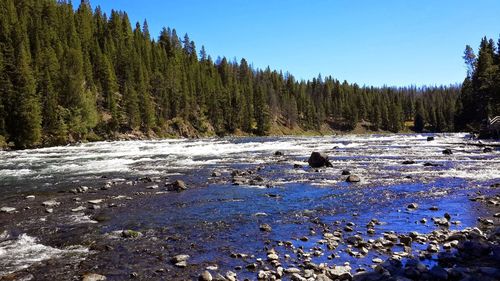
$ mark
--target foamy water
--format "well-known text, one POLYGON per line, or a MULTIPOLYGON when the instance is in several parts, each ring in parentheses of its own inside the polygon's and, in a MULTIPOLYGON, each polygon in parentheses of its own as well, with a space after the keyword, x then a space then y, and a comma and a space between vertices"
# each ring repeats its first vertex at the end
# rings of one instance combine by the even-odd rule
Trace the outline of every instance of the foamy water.
MULTIPOLYGON (((63 249, 58 249, 38 243, 37 239, 26 234, 21 234, 16 238, 10 239, 0 242, 0 277, 29 267, 34 264, 46 260, 57 258, 63 258, 76 260, 84 258, 89 253, 89 249, 79 246, 74 246, 63 249)), ((4 233, 4 240, 8 235, 4 233)))
POLYGON ((186 140, 133 141, 101 142, 59 147, 7 152, 0 152, 0 192, 24 191, 31 189, 43 190, 51 186, 71 182, 79 183, 105 176, 113 176, 126 177, 146 175, 158 175, 207 167, 214 168, 223 168, 235 163, 248 164, 264 163, 270 159, 275 151, 280 150, 295 161, 304 161, 312 151, 327 151, 336 167, 349 167, 358 171, 368 183, 377 176, 377 171, 386 172, 400 166, 402 160, 412 160, 420 162, 446 163, 445 167, 434 170, 420 166, 409 171, 399 170, 404 175, 418 175, 424 171, 430 175, 442 177, 458 177, 470 179, 483 180, 499 178, 500 160, 497 152, 482 155, 481 148, 474 146, 458 146, 454 144, 467 142, 465 134, 447 134, 437 135, 435 141, 427 142, 426 135, 412 134, 414 135, 358 135, 318 137, 237 138, 186 140), (453 155, 443 155, 442 150, 449 147, 453 149, 453 155))

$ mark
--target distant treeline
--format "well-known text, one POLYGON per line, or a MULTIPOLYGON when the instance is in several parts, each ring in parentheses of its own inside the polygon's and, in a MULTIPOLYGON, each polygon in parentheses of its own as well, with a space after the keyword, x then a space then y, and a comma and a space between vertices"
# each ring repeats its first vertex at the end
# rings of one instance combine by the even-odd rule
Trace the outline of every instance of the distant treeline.
POLYGON ((466 123, 476 122, 499 107, 491 108, 493 102, 475 103, 476 99, 488 96, 488 102, 495 92, 498 105, 498 78, 494 87, 482 77, 494 71, 498 77, 498 56, 490 42, 484 43, 478 59, 471 58, 471 69, 462 94, 460 86, 422 87, 366 87, 339 81, 331 77, 318 77, 308 81, 297 81, 291 74, 265 69, 255 69, 244 59, 238 62, 224 58, 211 59, 203 47, 198 50, 187 34, 181 39, 174 29, 164 28, 156 40, 151 39, 147 23, 131 25, 127 13, 115 11, 106 16, 98 6, 93 12, 89 2, 84 0, 75 11, 70 2, 50 0, 1 0, 0 5, 0 142, 11 143, 20 148, 59 144, 82 140, 112 139, 122 133, 141 132, 146 136, 182 135, 185 128, 190 128, 200 135, 248 134, 267 135, 274 125, 316 131, 326 124, 342 130, 352 130, 361 120, 375 130, 398 132, 404 130, 406 121, 415 122, 415 131, 452 131, 465 128, 466 123), (457 120, 457 109, 461 116, 457 120))

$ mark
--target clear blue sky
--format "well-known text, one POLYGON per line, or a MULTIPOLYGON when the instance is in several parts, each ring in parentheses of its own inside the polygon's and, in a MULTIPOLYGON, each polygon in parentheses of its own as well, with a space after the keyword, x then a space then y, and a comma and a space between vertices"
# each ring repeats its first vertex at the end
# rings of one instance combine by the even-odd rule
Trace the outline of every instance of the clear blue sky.
MULTIPOLYGON (((362 85, 429 85, 462 82, 465 75, 465 68, 461 57, 466 44, 470 44, 476 50, 482 36, 494 37, 496 41, 500 33, 500 0, 494 0, 285 0, 142 0, 90 0, 93 7, 100 5, 108 15, 111 9, 127 11, 132 22, 148 20, 151 33, 156 38, 163 26, 175 27, 180 37, 187 33, 199 49, 203 44, 214 59, 218 56, 245 58, 256 67, 263 68, 269 66, 273 69, 288 71, 300 79, 316 77, 319 73, 362 85)), ((80 1, 74 0, 75 5, 80 1)))

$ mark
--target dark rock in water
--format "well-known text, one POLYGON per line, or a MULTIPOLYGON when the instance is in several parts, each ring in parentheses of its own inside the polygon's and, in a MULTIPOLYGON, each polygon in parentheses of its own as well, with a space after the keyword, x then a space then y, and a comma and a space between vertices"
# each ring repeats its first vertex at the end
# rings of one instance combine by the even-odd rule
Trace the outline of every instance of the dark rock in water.
POLYGON ((415 164, 415 161, 411 160, 405 160, 407 161, 403 161, 402 164, 407 165, 415 164))
POLYGON ((411 203, 406 207, 409 209, 417 209, 418 208, 418 204, 416 203, 411 203))
POLYGON ((403 245, 411 247, 412 241, 413 241, 411 237, 407 236, 402 236, 398 239, 400 239, 400 241, 403 245))
POLYGON ((276 156, 283 156, 284 155, 283 152, 279 151, 277 151, 273 154, 276 156))
POLYGON ((328 167, 333 167, 329 160, 328 161, 328 156, 324 153, 316 152, 312 152, 312 153, 308 160, 309 165, 313 168, 328 167))
POLYGON ((483 153, 490 153, 494 150, 491 149, 493 148, 487 147, 483 149, 483 153))
POLYGON ((444 216, 446 219, 446 220, 450 221, 451 219, 451 215, 449 213, 445 213, 444 216))
POLYGON ((427 136, 427 141, 433 141, 436 139, 434 137, 430 136, 428 138, 427 136))
POLYGON ((211 177, 220 177, 221 175, 221 173, 220 172, 214 171, 211 175, 211 177))
POLYGON ((446 149, 441 152, 446 155, 450 155, 453 154, 452 150, 450 149, 446 149))
POLYGON ((359 182, 360 182, 360 178, 358 176, 354 175, 349 175, 351 176, 347 177, 346 182, 354 183, 359 182))
POLYGON ((144 183, 149 183, 153 182, 153 179, 150 177, 145 177, 141 178, 138 180, 144 183))
POLYGON ((296 169, 302 168, 302 165, 298 164, 294 164, 293 168, 294 167, 296 169))
POLYGON ((259 228, 261 231, 270 232, 272 231, 272 227, 268 224, 261 224, 259 228))
POLYGON ((443 166, 440 164, 433 163, 427 162, 423 164, 425 165, 423 166, 430 167, 434 167, 443 166))
POLYGON ((170 191, 182 191, 187 189, 187 187, 183 180, 177 180, 173 182, 169 184, 168 183, 167 189, 170 191))
POLYGON ((433 211, 437 211, 440 209, 436 206, 433 206, 429 208, 429 210, 433 211))
POLYGON ((351 174, 349 170, 342 170, 342 175, 350 175, 351 174))

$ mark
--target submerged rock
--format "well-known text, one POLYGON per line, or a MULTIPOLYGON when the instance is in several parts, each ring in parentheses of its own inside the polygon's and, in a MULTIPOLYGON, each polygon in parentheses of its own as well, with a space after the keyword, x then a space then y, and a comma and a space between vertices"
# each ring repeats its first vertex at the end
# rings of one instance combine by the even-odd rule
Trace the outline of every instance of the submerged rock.
POLYGON ((326 153, 316 152, 312 152, 312 153, 308 160, 308 164, 313 168, 329 167, 333 167, 333 166, 328 159, 328 155, 324 154, 326 153))
POLYGON ((430 137, 427 137, 427 141, 433 141, 436 139, 432 136, 428 136, 430 137))

